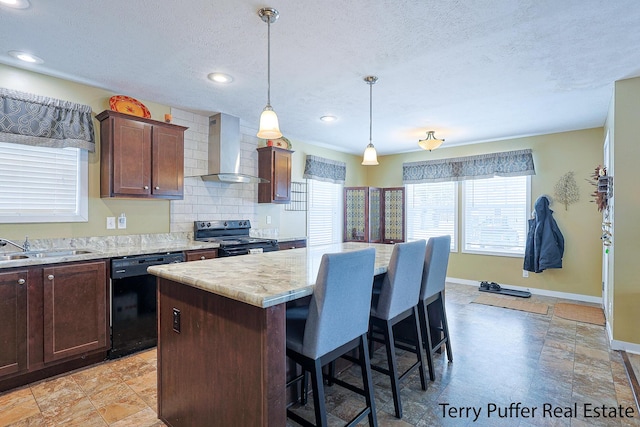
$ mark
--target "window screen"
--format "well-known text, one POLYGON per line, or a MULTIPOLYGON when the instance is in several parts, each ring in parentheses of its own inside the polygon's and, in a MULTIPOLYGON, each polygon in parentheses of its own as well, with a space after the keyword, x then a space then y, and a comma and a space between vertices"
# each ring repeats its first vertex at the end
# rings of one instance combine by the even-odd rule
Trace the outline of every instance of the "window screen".
POLYGON ((406 184, 406 202, 407 236, 408 240, 426 239, 437 236, 446 235, 451 235, 451 251, 457 251, 457 240, 456 236, 457 224, 457 182, 438 182, 434 183, 406 184))
POLYGON ((343 203, 343 185, 310 179, 307 180, 308 186, 308 245, 312 246, 325 244, 338 243, 342 241, 343 203))
POLYGON ((463 182, 463 252, 492 253, 519 256, 524 254, 527 229, 527 221, 530 211, 530 179, 527 175, 518 177, 496 177, 488 179, 468 180, 463 182))
POLYGON ((73 222, 88 221, 87 199, 88 195, 86 182, 88 165, 86 150, 75 148, 50 148, 0 142, 0 223, 65 222, 73 222))

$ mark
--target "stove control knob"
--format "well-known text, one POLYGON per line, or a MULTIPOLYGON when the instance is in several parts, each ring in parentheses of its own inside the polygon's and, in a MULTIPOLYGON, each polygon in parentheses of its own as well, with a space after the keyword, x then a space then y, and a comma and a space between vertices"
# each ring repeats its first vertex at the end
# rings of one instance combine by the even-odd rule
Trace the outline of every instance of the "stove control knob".
POLYGON ((205 227, 205 223, 204 222, 200 224, 200 227, 203 228, 205 227))
POLYGON ((223 226, 227 227, 226 226, 228 225, 226 221, 223 223, 223 226))
POLYGON ((210 228, 211 227, 211 223, 209 222, 206 224, 207 228, 210 228))

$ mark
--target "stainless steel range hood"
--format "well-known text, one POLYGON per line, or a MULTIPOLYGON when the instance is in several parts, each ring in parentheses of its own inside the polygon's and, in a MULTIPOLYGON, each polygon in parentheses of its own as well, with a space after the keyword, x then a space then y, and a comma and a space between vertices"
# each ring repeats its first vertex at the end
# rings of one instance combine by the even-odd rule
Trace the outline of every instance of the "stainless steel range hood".
POLYGON ((270 181, 255 176, 240 174, 240 129, 239 118, 221 113, 209 117, 208 158, 208 174, 201 176, 202 180, 207 181, 213 181, 229 183, 267 183, 270 181))

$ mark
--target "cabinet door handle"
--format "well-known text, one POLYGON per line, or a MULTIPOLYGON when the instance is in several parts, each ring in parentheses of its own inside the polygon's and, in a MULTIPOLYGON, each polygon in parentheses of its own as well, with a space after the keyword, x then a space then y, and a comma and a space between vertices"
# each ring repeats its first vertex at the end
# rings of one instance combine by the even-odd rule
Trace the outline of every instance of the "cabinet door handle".
POLYGON ((155 190, 159 190, 160 188, 161 187, 157 186, 156 185, 155 190))
POLYGON ((20 285, 24 285, 26 283, 25 279, 21 279, 23 278, 19 279, 18 279, 17 283, 20 285))
POLYGON ((204 260, 207 258, 205 256, 201 256, 200 259, 200 260, 204 260))
POLYGON ((145 185, 143 188, 146 190, 150 189, 149 188, 149 186, 145 185))
POLYGON ((51 274, 47 276, 48 280, 50 280, 50 281, 54 279, 54 275, 51 275, 51 274))

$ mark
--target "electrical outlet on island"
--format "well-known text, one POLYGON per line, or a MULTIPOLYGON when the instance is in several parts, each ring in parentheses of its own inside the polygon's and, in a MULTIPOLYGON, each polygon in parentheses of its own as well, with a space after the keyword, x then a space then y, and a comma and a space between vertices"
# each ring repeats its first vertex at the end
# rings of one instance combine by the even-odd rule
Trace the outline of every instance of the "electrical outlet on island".
POLYGON ((124 213, 121 213, 119 217, 118 218, 118 229, 126 229, 127 227, 127 222, 126 217, 124 213))
POLYGON ((106 217, 106 228, 109 229, 115 229, 116 227, 116 218, 114 217, 106 217))

